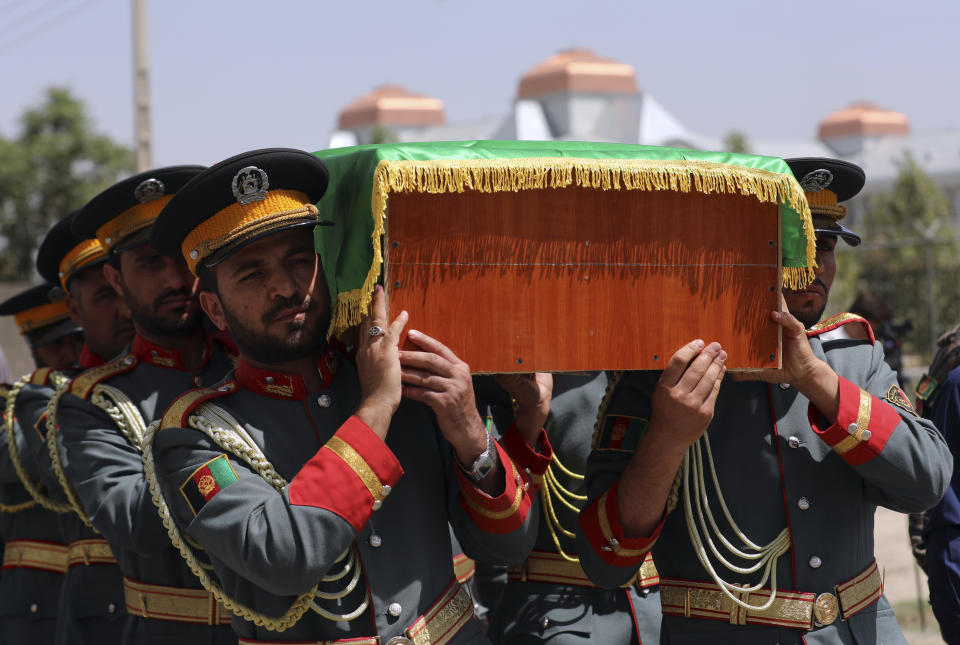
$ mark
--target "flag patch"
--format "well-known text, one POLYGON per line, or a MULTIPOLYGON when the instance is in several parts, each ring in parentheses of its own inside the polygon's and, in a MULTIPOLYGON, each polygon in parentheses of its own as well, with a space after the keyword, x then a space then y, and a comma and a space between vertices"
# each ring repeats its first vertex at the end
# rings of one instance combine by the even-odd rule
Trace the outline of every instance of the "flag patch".
POLYGON ((622 415, 608 415, 602 419, 600 436, 596 444, 597 450, 612 450, 628 452, 633 452, 636 448, 639 441, 648 424, 647 419, 622 415))
POLYGON ((907 411, 916 416, 917 414, 913 407, 910 403, 902 389, 895 385, 892 385, 889 389, 886 396, 886 400, 890 403, 907 411))
POLYGON ((209 500, 231 484, 236 482, 239 478, 232 464, 226 455, 219 455, 199 467, 189 476, 180 489, 195 517, 209 500))

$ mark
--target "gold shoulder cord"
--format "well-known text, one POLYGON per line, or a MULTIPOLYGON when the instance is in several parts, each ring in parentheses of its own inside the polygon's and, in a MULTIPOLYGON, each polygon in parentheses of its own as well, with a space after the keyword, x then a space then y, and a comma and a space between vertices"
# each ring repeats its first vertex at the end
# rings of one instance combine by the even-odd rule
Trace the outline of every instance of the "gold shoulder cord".
POLYGON ((69 388, 70 380, 65 380, 57 386, 55 393, 49 401, 47 409, 47 445, 52 463, 52 469, 66 495, 69 505, 85 525, 99 533, 87 516, 79 500, 77 495, 64 470, 57 439, 58 433, 57 414, 60 400, 69 388))
MULTIPOLYGON (((7 435, 7 444, 13 466, 21 483, 35 502, 44 508, 56 513, 69 513, 73 507, 68 503, 59 503, 51 499, 42 493, 39 484, 31 479, 24 469, 18 448, 14 430, 15 412, 15 406, 16 400, 23 387, 29 383, 31 375, 28 374, 20 378, 11 388, 6 403, 4 431, 7 435)), ((67 379, 63 375, 55 372, 59 377, 58 382, 67 379)))
POLYGON ((117 388, 106 384, 98 384, 93 389, 90 396, 90 402, 103 410, 112 420, 131 445, 141 452, 143 439, 146 429, 146 424, 137 406, 131 401, 127 395, 117 388))
MULTIPOLYGON (((5 504, 0 501, 0 512, 5 513, 15 513, 35 507, 38 504, 32 498, 25 501, 17 504, 5 504)), ((9 390, 4 386, 0 386, 0 395, 4 400, 4 409, 6 409, 6 404, 9 400, 9 390)), ((2 431, 8 435, 8 443, 10 434, 6 429, 7 425, 6 419, 7 415, 5 411, 4 416, 4 422, 2 431)))
MULTIPOLYGON (((360 578, 361 568, 358 555, 352 545, 337 561, 345 561, 341 572, 326 575, 321 580, 328 582, 342 579, 353 569, 353 575, 344 589, 333 593, 319 592, 319 585, 300 595, 283 615, 277 618, 265 615, 229 597, 207 572, 177 527, 164 497, 156 474, 152 443, 160 424, 158 421, 150 424, 144 435, 142 455, 146 477, 154 504, 173 544, 180 552, 186 563, 205 589, 235 614, 255 624, 277 632, 283 631, 297 623, 308 610, 312 609, 328 620, 339 622, 351 621, 369 608, 367 599, 355 610, 347 614, 334 614, 317 605, 315 598, 332 599, 345 597, 354 589, 360 578)), ((229 413, 212 403, 202 403, 187 420, 190 427, 201 431, 222 449, 246 463, 276 490, 280 493, 288 483, 275 469, 254 441, 229 413)))

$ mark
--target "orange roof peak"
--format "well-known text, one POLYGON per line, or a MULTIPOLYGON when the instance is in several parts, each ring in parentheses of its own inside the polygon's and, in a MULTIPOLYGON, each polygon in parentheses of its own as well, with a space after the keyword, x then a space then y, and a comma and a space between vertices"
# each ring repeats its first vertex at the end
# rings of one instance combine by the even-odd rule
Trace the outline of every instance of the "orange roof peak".
POLYGON ((527 71, 520 79, 518 89, 518 98, 531 98, 547 94, 563 92, 614 93, 635 94, 637 90, 635 71, 632 65, 618 62, 595 54, 590 50, 582 48, 569 48, 560 51, 539 63, 527 71))
POLYGON ((910 130, 909 119, 905 114, 879 107, 868 101, 856 101, 843 108, 834 111, 827 115, 819 124, 818 137, 822 140, 826 140, 856 136, 876 136, 908 134, 910 130))
POLYGON ((420 126, 439 125, 445 123, 444 104, 442 100, 413 92, 397 84, 384 84, 350 102, 339 114, 338 129, 347 130, 375 125, 416 127, 420 126))

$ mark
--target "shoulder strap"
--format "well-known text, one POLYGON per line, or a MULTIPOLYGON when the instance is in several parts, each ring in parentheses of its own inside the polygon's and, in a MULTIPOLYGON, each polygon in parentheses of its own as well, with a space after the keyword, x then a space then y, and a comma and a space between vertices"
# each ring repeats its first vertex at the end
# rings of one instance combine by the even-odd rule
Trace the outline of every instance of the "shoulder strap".
POLYGON ((100 366, 92 368, 75 377, 70 384, 69 392, 82 399, 86 399, 90 394, 96 385, 115 376, 132 370, 138 363, 137 356, 131 353, 113 360, 100 366))
POLYGON ((841 313, 817 324, 806 330, 807 337, 813 337, 819 335, 848 324, 857 324, 863 326, 866 331, 871 344, 875 343, 875 337, 869 322, 864 318, 855 314, 849 313, 841 313))

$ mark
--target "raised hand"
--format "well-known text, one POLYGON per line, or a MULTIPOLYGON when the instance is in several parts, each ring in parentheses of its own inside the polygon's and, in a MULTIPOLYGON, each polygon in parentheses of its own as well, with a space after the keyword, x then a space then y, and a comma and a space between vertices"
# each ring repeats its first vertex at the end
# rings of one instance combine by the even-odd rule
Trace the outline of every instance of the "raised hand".
POLYGON ((494 379, 512 398, 516 403, 516 409, 514 422, 528 444, 532 446, 539 436, 539 431, 544 425, 548 416, 552 399, 553 377, 551 373, 528 373, 526 374, 504 374, 496 375, 494 379))
POLYGON ((361 322, 356 357, 356 362, 361 390, 361 400, 356 414, 381 438, 385 438, 393 415, 399 405, 402 394, 399 340, 408 319, 407 311, 402 311, 391 325, 387 323, 386 298, 382 286, 377 285, 368 316, 361 322), (379 332, 371 335, 371 329, 379 332))

